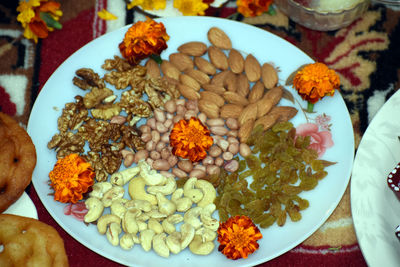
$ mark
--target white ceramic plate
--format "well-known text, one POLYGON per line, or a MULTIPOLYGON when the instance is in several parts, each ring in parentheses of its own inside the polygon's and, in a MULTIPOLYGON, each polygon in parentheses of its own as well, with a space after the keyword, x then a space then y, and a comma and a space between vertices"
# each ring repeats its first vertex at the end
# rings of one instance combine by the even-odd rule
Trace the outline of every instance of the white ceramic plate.
POLYGON ((400 266, 400 241, 396 238, 394 233, 395 229, 400 223, 400 203, 394 194, 387 185, 387 176, 400 160, 400 142, 398 136, 400 136, 400 125, 398 119, 400 112, 400 91, 397 91, 383 106, 375 116, 365 132, 358 148, 353 167, 351 182, 351 209, 356 233, 360 247, 368 265, 372 267, 375 266, 400 266))
POLYGON ((31 199, 30 198, 27 193, 23 192, 23 193, 19 199, 14 203, 5 211, 2 213, 7 214, 11 214, 16 215, 38 219, 37 211, 35 206, 31 199))
MULTIPOLYGON (((210 256, 195 256, 187 249, 177 255, 172 255, 167 259, 161 258, 151 251, 147 253, 138 245, 128 252, 110 245, 104 236, 99 235, 95 226, 87 226, 70 216, 65 216, 63 212, 63 204, 55 202, 48 194, 50 190, 47 184, 48 176, 56 161, 55 152, 47 149, 47 143, 57 131, 57 120, 65 103, 74 101, 74 96, 83 92, 71 83, 77 69, 84 67, 91 68, 101 76, 105 73, 100 67, 105 59, 120 55, 118 46, 129 26, 105 35, 89 43, 69 57, 51 76, 40 93, 34 105, 28 125, 28 131, 32 138, 38 153, 38 161, 34 174, 33 182, 39 196, 51 215, 67 232, 84 245, 103 256, 125 265, 144 266, 213 266, 250 266, 267 261, 284 253, 302 242, 321 226, 337 206, 348 184, 354 155, 354 145, 353 130, 348 111, 340 94, 336 93, 333 97, 328 97, 314 106, 317 113, 331 116, 331 131, 335 145, 326 151, 323 159, 338 163, 327 169, 329 173, 313 190, 300 195, 310 201, 310 207, 302 213, 302 221, 295 223, 288 221, 284 227, 273 226, 262 231, 264 238, 259 241, 261 247, 247 259, 229 260, 215 249, 210 256)), ((246 24, 217 18, 205 17, 178 17, 160 19, 164 24, 170 37, 167 50, 162 53, 162 58, 167 58, 170 53, 175 52, 178 46, 189 41, 202 41, 208 44, 207 31, 213 26, 218 26, 230 36, 234 47, 247 53, 252 53, 261 63, 272 62, 280 69, 279 76, 283 85, 287 77, 301 65, 312 62, 311 58, 286 41, 268 32, 246 24)), ((302 111, 291 120, 296 125, 306 121, 302 111)), ((305 108, 306 103, 292 90, 298 102, 305 108)), ((291 106, 291 102, 283 100, 283 104, 291 106)))
MULTIPOLYGON (((182 16, 183 14, 177 9, 173 7, 173 0, 169 0, 166 2, 166 6, 165 9, 155 10, 144 10, 142 9, 143 12, 159 17, 165 18, 166 17, 173 17, 182 16)), ((215 0, 214 2, 209 5, 212 7, 217 8, 223 5, 228 0, 215 0)), ((139 5, 138 8, 140 8, 141 9, 139 5)))

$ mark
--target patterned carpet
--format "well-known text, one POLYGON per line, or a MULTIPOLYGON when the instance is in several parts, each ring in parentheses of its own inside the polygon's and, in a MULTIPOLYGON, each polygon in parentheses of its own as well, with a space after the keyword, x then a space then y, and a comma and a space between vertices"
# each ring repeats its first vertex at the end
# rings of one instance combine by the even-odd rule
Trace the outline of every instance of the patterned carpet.
MULTIPOLYGON (((276 16, 264 15, 253 18, 245 18, 238 16, 236 20, 251 24, 280 36, 301 49, 315 60, 323 62, 340 73, 341 83, 341 93, 350 112, 355 134, 355 143, 357 147, 369 123, 379 109, 385 102, 400 86, 400 12, 381 5, 371 5, 366 13, 359 19, 347 27, 337 31, 323 32, 309 30, 295 23, 278 10, 276 16)), ((60 2, 64 13, 61 20, 64 29, 51 33, 47 39, 41 40, 36 44, 21 37, 22 29, 16 18, 16 1, 3 1, 0 5, 0 110, 11 115, 26 126, 31 109, 38 94, 48 78, 65 59, 82 46, 103 34, 143 18, 143 14, 135 10, 126 10, 125 2, 121 0, 90 0, 86 1, 70 0, 60 2), (97 12, 104 8, 117 15, 118 19, 114 21, 104 21, 97 16, 97 12)), ((348 187, 341 202, 325 224, 310 237, 294 249, 262 266, 337 266, 341 264, 348 266, 362 266, 366 265, 358 245, 352 222, 350 206, 350 191, 348 187)), ((71 266, 79 266, 85 264, 89 256, 89 265, 106 264, 110 267, 113 263, 82 246, 60 228, 48 213, 40 202, 33 187, 29 187, 27 191, 36 204, 40 219, 56 227, 63 236, 70 259, 71 266)), ((221 9, 210 9, 207 14, 212 16, 227 17, 234 13, 233 1, 221 9)))

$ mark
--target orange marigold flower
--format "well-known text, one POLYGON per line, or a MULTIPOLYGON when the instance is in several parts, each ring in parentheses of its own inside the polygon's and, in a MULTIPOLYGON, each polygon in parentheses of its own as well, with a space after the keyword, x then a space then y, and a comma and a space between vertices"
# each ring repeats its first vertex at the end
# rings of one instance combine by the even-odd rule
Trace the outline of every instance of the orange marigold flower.
POLYGON ((62 25, 58 21, 63 14, 60 8, 60 4, 54 1, 42 0, 30 0, 28 1, 24 0, 19 2, 17 9, 19 13, 17 19, 22 25, 25 30, 24 33, 24 37, 28 39, 33 39, 36 43, 38 40, 38 38, 46 38, 49 32, 55 29, 61 29, 62 25))
POLYGON ((236 4, 237 4, 238 9, 237 7, 238 12, 244 16, 245 17, 253 17, 261 15, 263 13, 268 11, 271 4, 272 4, 273 0, 237 0, 236 4))
POLYGON ((325 64, 319 62, 307 65, 303 68, 297 72, 293 80, 293 86, 298 92, 302 99, 307 100, 309 103, 314 104, 325 96, 327 95, 332 96, 334 95, 335 89, 339 89, 340 83, 340 79, 334 70, 328 68, 325 64))
POLYGON ((83 194, 87 192, 90 187, 94 184, 95 173, 90 163, 86 162, 84 158, 81 157, 77 154, 71 154, 67 156, 58 160, 53 169, 49 174, 51 185, 55 191, 54 196, 54 200, 59 201, 63 203, 75 203, 83 198, 83 194))
POLYGON ((255 251, 260 247, 256 240, 262 239, 262 234, 256 225, 252 221, 249 217, 242 215, 238 215, 228 219, 225 223, 221 223, 217 231, 219 244, 218 250, 224 254, 227 258, 235 260, 241 258, 247 258, 249 254, 253 253, 255 251))
POLYGON ((166 42, 169 40, 169 36, 166 32, 166 30, 162 22, 158 23, 148 17, 146 21, 140 21, 132 25, 127 31, 123 40, 119 45, 120 51, 123 57, 127 59, 129 63, 133 65, 137 65, 141 60, 148 57, 152 55, 160 55, 162 51, 168 47, 166 42))
POLYGON ((197 162, 203 159, 207 156, 207 152, 213 143, 213 139, 210 135, 210 130, 198 119, 193 117, 189 120, 182 119, 175 124, 169 136, 170 140, 170 144, 172 147, 172 153, 177 156, 190 159, 193 162, 197 162))

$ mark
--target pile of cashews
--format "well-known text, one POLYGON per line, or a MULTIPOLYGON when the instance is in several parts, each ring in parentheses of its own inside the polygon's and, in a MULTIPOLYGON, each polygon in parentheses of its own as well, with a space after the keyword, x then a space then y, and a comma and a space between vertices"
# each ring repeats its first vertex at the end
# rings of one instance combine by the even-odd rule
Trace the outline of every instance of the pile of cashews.
POLYGON ((97 228, 99 233, 106 236, 109 242, 114 246, 119 246, 123 249, 128 250, 132 249, 135 244, 140 244, 145 251, 153 250, 162 257, 169 257, 170 253, 177 254, 188 246, 192 253, 199 255, 208 255, 215 249, 214 241, 217 236, 216 232, 219 226, 219 221, 211 216, 216 208, 214 201, 216 197, 216 190, 210 182, 193 177, 188 179, 182 188, 178 188, 174 176, 159 173, 150 167, 146 161, 142 160, 135 166, 113 174, 109 181, 100 182, 93 185, 93 190, 85 202, 88 212, 84 218, 85 223, 97 222, 97 228), (131 199, 124 198, 125 192, 124 186, 129 183, 128 192, 131 199), (108 206, 111 213, 104 213, 108 206), (178 230, 177 224, 182 222, 178 230))

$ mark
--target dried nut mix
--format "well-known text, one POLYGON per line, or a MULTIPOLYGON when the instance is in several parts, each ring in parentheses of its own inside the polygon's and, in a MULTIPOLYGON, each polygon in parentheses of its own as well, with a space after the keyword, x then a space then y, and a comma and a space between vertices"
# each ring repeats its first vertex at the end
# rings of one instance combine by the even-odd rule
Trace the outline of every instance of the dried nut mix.
MULTIPOLYGON (((75 96, 75 103, 67 103, 58 121, 58 132, 48 144, 48 148, 56 150, 58 158, 73 153, 79 153, 93 166, 97 182, 85 203, 89 211, 84 222, 96 222, 99 232, 106 235, 110 243, 128 250, 137 242, 147 251, 152 247, 159 256, 168 257, 170 252, 177 253, 186 247, 196 254, 209 254, 214 248, 215 233, 209 233, 210 229, 215 232, 220 224, 210 216, 216 208, 213 203, 216 196, 214 186, 218 188, 217 204, 222 220, 237 212, 236 200, 230 189, 238 189, 245 195, 245 178, 230 184, 230 180, 250 174, 244 171, 245 164, 250 166, 256 159, 250 147, 254 145, 254 131, 269 131, 276 123, 288 121, 297 114, 297 109, 287 106, 277 106, 286 92, 279 86, 277 69, 270 63, 260 64, 252 54, 244 55, 232 47, 231 39, 220 29, 212 26, 207 35, 210 45, 196 41, 185 43, 159 65, 151 58, 143 65, 132 66, 124 59, 116 56, 112 59, 106 59, 101 68, 107 71, 102 78, 91 69, 83 68, 76 71, 73 84, 88 92, 83 96, 75 96), (174 154, 170 145, 170 134, 175 124, 183 119, 188 121, 193 117, 208 128, 213 142, 206 155, 198 162, 180 158, 174 154), (107 83, 122 91, 119 101, 113 90, 106 88, 107 83), (124 185, 129 183, 130 200, 123 199, 124 185), (138 128, 135 124, 144 117, 147 122, 138 128), (175 230, 175 223, 184 222, 179 231, 175 230), (103 215, 103 210, 109 206, 112 213, 103 215), (126 170, 117 172, 124 160, 126 170), (199 250, 199 246, 208 248, 206 253, 199 250), (128 168, 132 162, 138 163, 136 167, 128 168), (89 151, 83 150, 87 140, 89 151), (239 154, 248 161, 239 161, 239 154), (185 212, 184 217, 174 211, 185 212), (206 188, 213 188, 211 194, 206 188), (166 195, 171 195, 171 200, 167 199, 166 195), (95 211, 93 207, 103 207, 95 211), (141 191, 132 193, 132 189, 141 191), (193 201, 198 206, 192 207, 193 201), (124 235, 119 239, 121 231, 124 235), (211 200, 209 204, 202 203, 211 200), (112 224, 104 225, 106 221, 112 224)), ((277 220, 279 225, 284 223, 283 213, 257 214, 256 222, 265 227, 277 220)), ((286 211, 293 220, 299 219, 295 209, 306 208, 306 203, 294 195, 286 211)), ((253 201, 245 204, 250 216, 252 208, 256 211, 269 205, 273 208, 279 203, 276 199, 272 202, 262 202, 253 201)), ((292 189, 288 184, 283 190, 292 189)))

